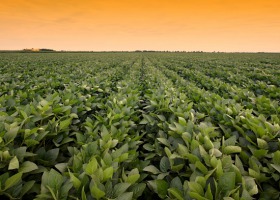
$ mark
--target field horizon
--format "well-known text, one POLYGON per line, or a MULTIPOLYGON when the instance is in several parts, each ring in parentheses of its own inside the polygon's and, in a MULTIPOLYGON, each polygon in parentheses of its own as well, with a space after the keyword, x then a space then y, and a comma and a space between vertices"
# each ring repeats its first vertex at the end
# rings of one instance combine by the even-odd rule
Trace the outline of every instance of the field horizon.
POLYGON ((49 49, 52 51, 43 51, 45 50, 37 51, 27 51, 23 49, 16 49, 10 50, 0 49, 1 54, 2 53, 8 52, 31 53, 76 53, 74 52, 81 53, 110 53, 114 52, 119 53, 125 52, 132 53, 154 53, 152 52, 159 53, 245 53, 243 54, 250 53, 273 53, 277 54, 280 53, 280 50, 279 52, 275 51, 235 51, 196 51, 176 50, 148 50, 144 49, 140 50, 106 50, 102 51, 96 50, 61 50, 49 49))

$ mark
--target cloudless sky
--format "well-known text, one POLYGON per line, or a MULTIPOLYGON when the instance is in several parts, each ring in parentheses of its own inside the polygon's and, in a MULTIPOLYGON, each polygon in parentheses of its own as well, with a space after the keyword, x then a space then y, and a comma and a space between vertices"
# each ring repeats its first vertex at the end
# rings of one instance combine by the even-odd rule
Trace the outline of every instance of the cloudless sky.
POLYGON ((50 48, 58 50, 93 50, 97 51, 110 50, 162 50, 211 51, 257 51, 280 52, 280 0, 0 0, 0 49, 7 50, 29 48, 50 48))

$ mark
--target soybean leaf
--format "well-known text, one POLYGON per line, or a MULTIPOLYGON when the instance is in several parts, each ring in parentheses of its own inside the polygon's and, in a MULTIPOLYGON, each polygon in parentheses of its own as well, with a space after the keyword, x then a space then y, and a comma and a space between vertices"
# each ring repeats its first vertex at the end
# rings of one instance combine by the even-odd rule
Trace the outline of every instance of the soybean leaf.
POLYGON ((113 189, 114 193, 114 196, 118 197, 119 196, 125 192, 131 185, 130 183, 119 183, 114 186, 114 191, 113 189))
POLYGON ((160 198, 165 198, 167 194, 168 184, 165 180, 163 180, 157 179, 159 180, 148 181, 148 184, 151 189, 158 194, 160 198))
POLYGON ((168 172, 166 171, 170 170, 170 164, 169 159, 165 156, 161 158, 160 163, 160 170, 163 172, 168 172))
POLYGON ((95 185, 94 186, 90 188, 91 193, 92 197, 96 198, 98 200, 105 196, 105 192, 101 190, 95 185))
POLYGON ((18 169, 19 167, 19 162, 16 156, 14 158, 13 156, 13 160, 12 158, 9 164, 8 170, 18 169))
POLYGON ((170 197, 172 195, 173 196, 177 199, 180 200, 184 200, 182 193, 179 189, 175 188, 169 188, 168 191, 170 195, 171 193, 170 197))
POLYGON ((92 158, 91 160, 87 165, 85 169, 85 171, 88 175, 92 175, 96 170, 98 166, 98 164, 96 158, 92 158))
POLYGON ((26 173, 30 172, 39 168, 38 167, 35 163, 28 161, 24 161, 26 162, 22 163, 19 169, 19 172, 26 173))
POLYGON ((122 194, 115 199, 117 200, 132 200, 133 196, 133 192, 126 192, 122 194))
POLYGON ((133 184, 140 178, 140 174, 132 174, 134 175, 129 175, 127 178, 126 182, 129 183, 133 184))
POLYGON ((18 173, 10 177, 5 181, 5 185, 4 190, 6 190, 17 184, 17 183, 21 181, 22 175, 22 173, 18 173))
POLYGON ((110 168, 106 168, 103 172, 103 181, 105 181, 111 178, 112 178, 114 170, 113 167, 108 167, 110 168))
POLYGON ((31 181, 29 181, 24 184, 21 190, 21 192, 20 196, 23 197, 30 189, 31 191, 31 189, 35 183, 35 181, 33 180, 31 181))
POLYGON ((8 143, 12 142, 15 138, 16 137, 20 127, 10 127, 8 131, 5 133, 4 138, 5 142, 8 143))
POLYGON ((242 151, 241 147, 237 146, 227 146, 223 149, 223 153, 225 154, 240 153, 242 151))
POLYGON ((140 184, 133 185, 130 191, 134 192, 133 193, 134 198, 137 198, 141 196, 145 189, 146 188, 146 184, 144 183, 138 183, 140 184))
POLYGON ((70 179, 73 184, 74 187, 78 190, 80 188, 81 182, 73 173, 72 174, 68 168, 69 176, 70 174, 70 179))
POLYGON ((142 170, 145 171, 150 172, 154 174, 159 174, 160 172, 154 165, 150 165, 146 167, 142 170))
POLYGON ((219 184, 219 188, 225 195, 228 191, 229 192, 235 188, 235 177, 236 177, 234 172, 225 172, 219 179, 218 186, 219 184))
POLYGON ((59 127, 60 131, 61 130, 68 128, 72 121, 72 118, 70 118, 65 120, 64 120, 60 122, 59 127))

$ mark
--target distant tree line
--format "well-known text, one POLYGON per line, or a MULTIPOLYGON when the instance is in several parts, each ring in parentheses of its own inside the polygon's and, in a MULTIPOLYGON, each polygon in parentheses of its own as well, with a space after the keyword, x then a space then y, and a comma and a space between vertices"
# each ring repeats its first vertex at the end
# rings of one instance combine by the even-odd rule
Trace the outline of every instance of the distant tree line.
POLYGON ((44 48, 39 49, 35 48, 27 49, 28 48, 24 49, 23 50, 23 51, 28 52, 53 52, 56 50, 44 48))

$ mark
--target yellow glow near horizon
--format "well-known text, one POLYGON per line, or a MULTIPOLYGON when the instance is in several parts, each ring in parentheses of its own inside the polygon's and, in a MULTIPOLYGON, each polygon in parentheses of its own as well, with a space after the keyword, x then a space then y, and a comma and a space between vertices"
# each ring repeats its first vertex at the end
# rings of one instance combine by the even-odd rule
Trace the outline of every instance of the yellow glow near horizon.
POLYGON ((249 0, 245 1, 237 0, 79 0, 1 0, 0 9, 0 49, 49 48, 60 50, 135 50, 139 49, 156 50, 217 51, 257 51, 280 52, 280 0, 249 0))

